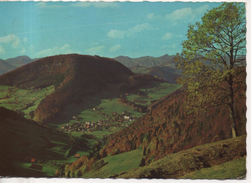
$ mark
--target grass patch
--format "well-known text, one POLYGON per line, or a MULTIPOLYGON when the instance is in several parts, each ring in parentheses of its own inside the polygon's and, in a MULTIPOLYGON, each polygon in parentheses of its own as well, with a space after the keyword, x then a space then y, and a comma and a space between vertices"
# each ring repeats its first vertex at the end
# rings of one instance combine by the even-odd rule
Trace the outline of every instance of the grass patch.
POLYGON ((25 113, 25 117, 28 117, 29 112, 34 111, 35 111, 42 99, 43 99, 48 95, 54 91, 54 85, 38 90, 30 89, 26 90, 8 86, 0 86, 0 106, 13 110, 20 110, 25 113), (28 106, 27 106, 30 102, 31 104, 32 105, 28 106))
POLYGON ((215 166, 209 168, 205 168, 188 174, 180 178, 185 179, 234 179, 241 176, 246 175, 246 157, 244 157, 239 159, 231 161, 215 166))
POLYGON ((82 177, 89 178, 106 178, 114 174, 118 174, 122 172, 129 171, 130 169, 139 167, 140 162, 143 156, 141 155, 142 149, 138 149, 131 151, 113 156, 109 156, 103 159, 105 160, 106 165, 96 171, 92 171, 87 174, 86 174, 82 177))
POLYGON ((151 101, 157 100, 166 95, 180 88, 183 85, 178 84, 162 83, 161 83, 157 86, 146 86, 139 89, 140 90, 146 93, 147 93, 148 96, 141 96, 134 94, 130 94, 127 96, 127 100, 132 101, 138 101, 147 102, 145 103, 135 102, 136 104, 145 105, 150 105, 151 103, 151 101), (150 97, 152 98, 149 98, 150 97))

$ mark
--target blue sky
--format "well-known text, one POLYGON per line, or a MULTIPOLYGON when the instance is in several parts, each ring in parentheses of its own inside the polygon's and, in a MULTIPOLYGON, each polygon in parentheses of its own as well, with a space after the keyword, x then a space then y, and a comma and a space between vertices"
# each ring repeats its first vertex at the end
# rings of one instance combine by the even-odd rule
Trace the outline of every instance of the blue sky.
POLYGON ((181 42, 186 39, 186 34, 189 23, 194 23, 200 20, 204 13, 211 9, 220 5, 220 3, 204 2, 123 2, 22 2, 0 2, 0 10, 1 14, 0 21, 1 25, 0 34, 0 58, 5 59, 22 55, 26 55, 32 58, 39 58, 52 55, 74 53, 105 56, 111 58, 122 55, 134 58, 144 56, 152 56, 157 57, 166 54, 172 55, 181 52, 182 47, 181 42))

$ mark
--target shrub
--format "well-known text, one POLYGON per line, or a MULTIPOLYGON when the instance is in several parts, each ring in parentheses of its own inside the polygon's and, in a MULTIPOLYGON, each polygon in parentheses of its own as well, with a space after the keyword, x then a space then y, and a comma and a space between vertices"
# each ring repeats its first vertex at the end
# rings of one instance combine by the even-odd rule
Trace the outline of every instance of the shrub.
POLYGON ((76 165, 76 170, 78 170, 83 164, 83 162, 79 161, 76 165))
POLYGON ((153 160, 154 162, 155 157, 156 156, 152 155, 149 160, 152 162, 153 160))
POLYGON ((75 177, 75 175, 74 171, 71 171, 70 173, 70 177, 73 178, 75 177))
POLYGON ((139 166, 140 167, 145 166, 145 160, 146 159, 142 158, 140 163, 139 166))
POLYGON ((31 119, 32 118, 34 117, 34 111, 30 111, 28 115, 31 119))
POLYGON ((97 170, 104 166, 105 164, 104 160, 103 159, 96 162, 92 165, 92 169, 95 170, 97 170))
POLYGON ((75 177, 78 178, 82 176, 82 174, 81 169, 79 169, 75 171, 75 177))
POLYGON ((60 173, 58 169, 57 169, 55 173, 55 176, 58 177, 60 176, 60 173))
POLYGON ((70 174, 71 172, 70 171, 66 171, 65 173, 65 177, 70 178, 70 174))
POLYGON ((115 151, 115 155, 120 154, 120 152, 121 154, 120 149, 116 149, 115 151))

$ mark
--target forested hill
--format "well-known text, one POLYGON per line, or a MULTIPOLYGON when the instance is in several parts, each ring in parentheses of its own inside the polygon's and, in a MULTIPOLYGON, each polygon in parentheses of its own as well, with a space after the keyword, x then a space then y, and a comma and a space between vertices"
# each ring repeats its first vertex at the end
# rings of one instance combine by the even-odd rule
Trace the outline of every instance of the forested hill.
POLYGON ((109 83, 128 83, 129 76, 134 75, 132 72, 120 63, 112 59, 99 57, 100 56, 88 56, 73 54, 68 55, 63 55, 48 57, 39 60, 23 66, 15 70, 0 76, 0 85, 14 86, 18 88, 24 88, 26 89, 31 87, 39 89, 52 85, 55 85, 55 91, 46 97, 40 104, 35 112, 35 119, 38 121, 43 121, 51 118, 62 112, 61 108, 68 103, 77 102, 81 101, 81 97, 85 95, 97 92, 103 87, 109 83))
POLYGON ((5 85, 27 90, 29 88, 38 90, 49 86, 54 85, 55 90, 41 101, 34 113, 34 118, 36 121, 43 122, 53 121, 64 114, 64 106, 71 104, 83 103, 83 97, 97 93, 101 91, 109 84, 116 85, 118 89, 123 87, 126 89, 156 80, 154 77, 147 75, 136 75, 126 67, 120 63, 112 59, 97 56, 93 56, 73 54, 68 55, 62 55, 47 57, 18 68, 15 70, 0 76, 0 85, 5 85))
MULTIPOLYGON (((144 163, 148 164, 153 161, 164 157, 166 154, 173 153, 203 144, 231 138, 232 136, 231 125, 228 106, 224 105, 212 107, 208 110, 197 112, 187 113, 186 110, 188 98, 185 91, 184 87, 167 96, 153 107, 152 110, 132 124, 127 128, 120 131, 113 135, 113 136, 105 147, 101 151, 100 156, 113 155, 129 151, 138 148, 142 148, 145 157, 143 161, 144 163)), ((235 96, 236 121, 237 123, 237 134, 240 135, 246 134, 246 108, 245 87, 242 86, 245 82, 245 75, 243 78, 243 83, 235 87, 238 87, 238 91, 235 96)))

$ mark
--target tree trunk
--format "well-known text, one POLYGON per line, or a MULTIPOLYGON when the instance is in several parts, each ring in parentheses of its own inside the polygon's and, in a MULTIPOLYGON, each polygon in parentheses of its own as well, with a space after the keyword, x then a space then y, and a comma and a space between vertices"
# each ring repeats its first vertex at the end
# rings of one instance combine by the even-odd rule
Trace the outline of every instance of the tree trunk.
MULTIPOLYGON (((232 138, 238 137, 237 136, 236 123, 235 118, 235 114, 234 99, 234 95, 233 82, 233 78, 232 74, 229 74, 229 79, 230 95, 230 101, 229 105, 230 109, 230 118, 231 124, 232 134, 232 138)), ((233 68, 233 65, 231 65, 231 68, 233 68)))
POLYGON ((235 115, 234 106, 229 106, 230 108, 230 118, 231 124, 232 134, 232 138, 233 138, 237 137, 237 133, 235 119, 235 115))

